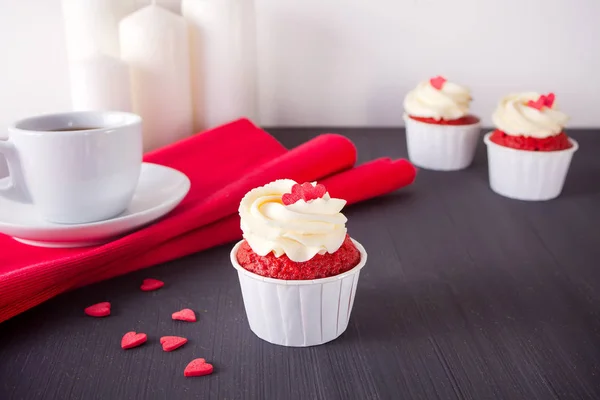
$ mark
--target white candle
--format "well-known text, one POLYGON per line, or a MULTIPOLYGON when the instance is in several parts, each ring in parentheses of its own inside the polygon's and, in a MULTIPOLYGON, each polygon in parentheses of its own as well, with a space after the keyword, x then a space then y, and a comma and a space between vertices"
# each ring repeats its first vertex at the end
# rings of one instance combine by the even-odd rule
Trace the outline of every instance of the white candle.
POLYGON ((182 0, 182 15, 187 19, 191 33, 191 66, 194 107, 194 117, 196 129, 210 128, 241 117, 256 118, 257 110, 256 77, 256 38, 254 0, 182 0))
POLYGON ((132 101, 133 111, 143 118, 144 146, 146 151, 174 142, 193 133, 193 120, 191 98, 188 33, 186 22, 182 17, 156 5, 149 5, 124 18, 120 24, 121 58, 130 65, 132 101))
POLYGON ((71 93, 74 110, 106 110, 131 111, 131 100, 129 70, 128 66, 120 60, 110 56, 99 55, 71 62, 71 93))
POLYGON ((119 20, 137 7, 135 0, 62 0, 63 14, 64 19, 69 66, 72 104, 74 110, 108 110, 131 111, 131 101, 129 85, 129 72, 126 65, 118 60, 120 56, 118 30, 119 20))
POLYGON ((136 0, 62 0, 62 5, 65 28, 68 56, 70 61, 86 58, 92 55, 101 54, 119 58, 119 51, 118 24, 121 19, 137 7, 136 0))

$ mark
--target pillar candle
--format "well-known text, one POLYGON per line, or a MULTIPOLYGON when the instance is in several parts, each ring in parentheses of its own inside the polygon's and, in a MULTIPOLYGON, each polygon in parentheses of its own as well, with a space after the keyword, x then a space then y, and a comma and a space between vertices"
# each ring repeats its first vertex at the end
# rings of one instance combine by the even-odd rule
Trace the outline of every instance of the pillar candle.
POLYGON ((143 120, 144 148, 147 151, 169 144, 193 133, 193 120, 191 100, 189 46, 187 26, 184 18, 154 4, 145 7, 126 17, 120 22, 119 33, 121 48, 121 57, 130 67, 132 102, 133 111, 141 116, 143 120))
POLYGON ((118 25, 120 19, 134 10, 137 5, 134 0, 62 0, 69 66, 72 106, 74 110, 108 110, 131 111, 131 101, 129 85, 129 72, 126 65, 119 60, 120 52, 119 48, 118 25))
POLYGON ((62 8, 64 21, 68 56, 70 61, 85 58, 92 55, 101 54, 118 58, 119 52, 118 24, 121 19, 137 7, 136 0, 62 0, 62 8))
POLYGON ((193 92, 194 120, 196 129, 211 128, 240 117, 256 118, 257 110, 256 77, 256 38, 254 0, 183 0, 181 10, 190 27, 192 88, 193 92))
POLYGON ((113 57, 102 55, 96 55, 72 62, 70 69, 71 77, 71 93, 74 110, 104 110, 131 111, 130 79, 128 66, 120 60, 113 57))

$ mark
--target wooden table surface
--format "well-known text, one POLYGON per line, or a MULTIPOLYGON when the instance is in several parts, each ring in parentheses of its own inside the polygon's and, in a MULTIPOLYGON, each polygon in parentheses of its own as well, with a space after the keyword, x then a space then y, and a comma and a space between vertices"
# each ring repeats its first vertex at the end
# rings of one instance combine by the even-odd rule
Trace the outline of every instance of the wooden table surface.
MULTIPOLYGON (((494 194, 488 187, 485 148, 480 146, 472 168, 459 172, 420 171, 414 185, 397 193, 346 209, 349 233, 366 247, 370 258, 361 275, 349 328, 340 338, 328 344, 311 348, 284 348, 261 341, 248 328, 236 273, 229 263, 229 245, 67 293, 0 325, 0 399, 111 399, 304 399, 600 399, 600 131, 571 132, 580 142, 562 196, 554 201, 534 203, 511 200, 494 194), (192 379, 182 377, 186 363, 199 356, 215 364, 214 375, 192 379), (120 347, 121 335, 130 330, 148 333, 149 341, 143 347, 124 352, 120 347), (111 317, 97 320, 82 315, 85 306, 107 299, 114 304, 111 317), (180 335, 189 338, 189 344, 171 353, 163 352, 157 340, 162 335, 180 335), (185 306, 197 310, 200 320, 195 324, 174 323, 169 314, 185 306), (166 286, 157 292, 143 293, 137 287, 146 276, 165 280, 166 286)), ((285 145, 294 146, 324 131, 337 131, 350 137, 358 146, 360 162, 383 156, 406 157, 405 137, 401 129, 272 129, 285 145)))

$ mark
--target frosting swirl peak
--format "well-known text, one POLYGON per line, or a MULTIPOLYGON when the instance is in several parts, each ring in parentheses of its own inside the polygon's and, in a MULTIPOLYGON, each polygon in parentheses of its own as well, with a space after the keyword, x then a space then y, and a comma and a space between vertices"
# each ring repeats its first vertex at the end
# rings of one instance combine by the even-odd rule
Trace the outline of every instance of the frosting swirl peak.
POLYGON ((297 262, 306 262, 318 254, 333 253, 339 249, 345 240, 347 230, 345 226, 347 219, 340 211, 346 205, 346 200, 331 198, 327 192, 320 198, 307 201, 301 199, 289 205, 285 205, 282 200, 283 195, 291 192, 296 182, 288 179, 281 179, 252 190, 245 195, 240 204, 239 211, 243 236, 255 253, 261 256, 265 256, 272 252, 277 258, 285 254, 291 260, 297 262))
POLYGON ((406 112, 410 116, 450 120, 458 119, 468 115, 471 98, 470 90, 467 88, 452 82, 444 81, 441 84, 435 80, 444 78, 439 77, 419 83, 418 86, 407 94, 404 100, 404 108, 406 112))
POLYGON ((493 123, 498 129, 509 135, 518 136, 526 136, 541 139, 546 138, 560 134, 568 120, 568 116, 556 108, 556 103, 552 100, 551 104, 538 108, 529 103, 536 102, 541 97, 539 93, 533 92, 525 92, 523 93, 511 94, 501 99, 495 111, 492 116, 493 123))

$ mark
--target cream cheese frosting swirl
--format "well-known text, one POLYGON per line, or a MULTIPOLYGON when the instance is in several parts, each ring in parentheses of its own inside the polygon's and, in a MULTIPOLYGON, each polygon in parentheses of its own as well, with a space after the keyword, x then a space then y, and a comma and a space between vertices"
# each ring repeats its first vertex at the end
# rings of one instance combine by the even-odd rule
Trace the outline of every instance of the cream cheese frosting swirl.
POLYGON ((282 196, 286 193, 290 193, 296 182, 288 179, 273 181, 266 185, 252 190, 245 195, 240 204, 239 211, 243 236, 254 252, 261 256, 265 256, 272 252, 277 258, 285 254, 291 260, 297 262, 306 262, 318 254, 333 253, 339 249, 345 240, 347 230, 345 225, 347 218, 340 212, 346 204, 346 200, 331 198, 327 192, 323 197, 308 201, 301 200, 289 205, 283 205, 282 196))
POLYGON ((418 86, 407 94, 404 100, 404 108, 407 114, 411 116, 433 118, 437 120, 454 120, 468 115, 471 98, 470 90, 460 85, 447 81, 443 83, 441 89, 437 89, 431 85, 431 81, 427 80, 418 84, 418 86))
POLYGON ((525 92, 523 93, 511 94, 501 99, 495 111, 492 116, 493 123, 498 129, 509 135, 518 136, 526 136, 540 139, 546 138, 560 134, 569 118, 567 115, 557 109, 554 102, 551 107, 544 106, 541 110, 527 105, 529 101, 536 101, 540 98, 540 94, 535 92, 525 92))

